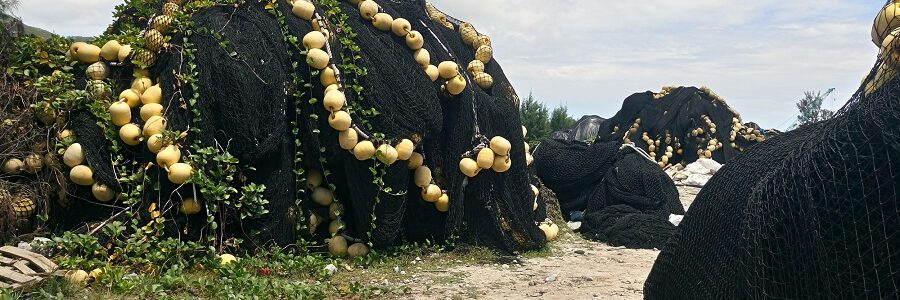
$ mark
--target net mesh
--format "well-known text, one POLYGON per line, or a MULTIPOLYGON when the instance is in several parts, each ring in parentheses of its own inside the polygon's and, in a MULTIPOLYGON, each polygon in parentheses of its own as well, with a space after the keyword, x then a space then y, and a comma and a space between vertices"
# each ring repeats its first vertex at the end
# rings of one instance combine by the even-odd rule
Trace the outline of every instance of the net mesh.
POLYGON ((576 141, 547 139, 535 151, 535 167, 544 184, 551 189, 556 191, 563 215, 567 216, 574 211, 584 211, 584 217, 580 230, 585 237, 615 246, 625 246, 631 248, 659 248, 669 239, 675 227, 668 220, 670 214, 684 214, 684 210, 678 198, 678 192, 673 183, 661 169, 640 150, 630 147, 622 147, 620 142, 596 142, 592 144, 576 141))
MULTIPOLYGON (((198 138, 203 145, 224 147, 245 165, 256 169, 241 173, 242 181, 264 184, 269 214, 258 220, 230 221, 233 236, 254 233, 253 242, 293 244, 299 237, 321 239, 330 236, 326 225, 311 233, 295 231, 298 212, 328 217, 328 207, 318 206, 305 195, 301 207, 295 206, 295 198, 302 188, 293 177, 296 169, 331 171, 327 179, 344 208, 345 235, 386 247, 409 241, 444 240, 456 235, 466 242, 509 252, 543 247, 546 238, 534 223, 533 200, 529 186, 516 95, 495 59, 486 65, 486 72, 492 74, 495 84, 485 91, 471 83, 461 95, 450 97, 428 78, 401 37, 378 30, 360 16, 357 7, 342 1, 339 9, 350 17, 345 21, 355 34, 351 36, 359 50, 344 49, 339 42, 332 41, 334 61, 342 61, 342 55, 354 55, 354 63, 367 71, 365 75, 349 77, 364 88, 361 94, 347 93, 348 103, 358 103, 363 110, 376 109, 377 115, 354 114, 354 120, 371 124, 371 130, 392 138, 423 137, 422 152, 439 186, 447 191, 452 203, 449 213, 440 213, 422 198, 404 161, 386 168, 383 187, 393 191, 389 193, 373 183, 372 161, 357 161, 352 154, 339 148, 337 133, 327 124, 328 111, 310 98, 322 99, 323 89, 318 78, 307 71, 305 56, 284 41, 281 24, 261 3, 247 3, 236 6, 217 5, 200 11, 191 18, 198 26, 211 29, 216 35, 197 31, 187 39, 197 48, 196 63, 200 77, 197 92, 175 80, 191 67, 180 51, 161 54, 152 74, 159 74, 169 129, 185 131, 191 126, 200 126, 201 134, 188 136, 186 145, 198 138), (513 144, 511 171, 504 173, 483 172, 478 177, 466 180, 457 166, 462 154, 472 149, 477 114, 477 131, 487 136, 504 136, 513 144), (303 149, 295 147, 291 122, 296 122, 303 149), (203 122, 193 125, 190 109, 199 109, 203 122), (298 91, 304 92, 298 116, 293 94, 298 91), (293 164, 295 154, 302 149, 304 154, 302 166, 293 164), (294 74, 313 87, 294 86, 294 74), (201 97, 194 108, 187 101, 195 92, 201 97)), ((385 13, 411 21, 413 28, 422 32, 433 63, 452 59, 462 66, 474 59, 475 52, 461 40, 459 32, 435 23, 425 11, 426 1, 378 1, 385 13)), ((80 137, 100 142, 86 146, 88 161, 101 182, 114 183, 108 150, 91 114, 81 111, 83 122, 73 125, 80 137)), ((302 37, 311 30, 310 22, 294 17, 286 1, 277 2, 291 36, 302 37)), ((204 216, 188 217, 174 214, 170 216, 178 230, 197 223, 184 233, 201 234, 204 216)), ((194 193, 168 184, 163 175, 158 195, 146 195, 148 201, 157 201, 163 196, 194 193)), ((126 149, 136 160, 146 161, 151 156, 143 146, 126 149)), ((183 35, 171 38, 174 50, 183 45, 183 35)))
POLYGON ((900 81, 894 77, 896 44, 882 50, 881 57, 859 90, 834 118, 789 132, 749 149, 746 153, 731 160, 713 177, 700 193, 670 242, 660 254, 645 284, 645 294, 648 299, 888 299, 898 298, 900 279, 896 270, 900 269, 900 216, 896 165, 900 143, 898 139, 900 81))

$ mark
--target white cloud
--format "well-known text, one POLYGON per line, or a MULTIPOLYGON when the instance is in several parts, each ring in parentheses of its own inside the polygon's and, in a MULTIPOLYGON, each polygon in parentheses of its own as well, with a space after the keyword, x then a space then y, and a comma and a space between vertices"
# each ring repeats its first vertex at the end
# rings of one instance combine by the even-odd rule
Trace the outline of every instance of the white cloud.
POLYGON ((123 2, 112 0, 22 0, 15 14, 24 20, 26 24, 42 28, 58 34, 65 35, 94 36, 102 33, 112 21, 113 8, 123 2))
POLYGON ((535 0, 434 0, 435 5, 450 15, 471 22, 482 32, 492 37, 496 56, 520 93, 534 92, 535 96, 553 105, 564 103, 576 114, 612 115, 618 110, 623 99, 632 93, 658 89, 664 85, 708 85, 724 97, 749 120, 760 122, 765 126, 780 126, 795 113, 794 102, 807 90, 823 90, 835 86, 836 108, 855 92, 862 77, 873 64, 877 51, 869 40, 871 22, 880 7, 878 3, 865 4, 847 0, 793 1, 770 0, 742 1, 701 0, 695 1, 613 1, 568 0, 551 2, 535 0))
MULTIPOLYGON (((855 91, 861 78, 874 62, 876 51, 869 38, 871 22, 881 5, 880 1, 865 3, 854 0, 757 0, 753 1, 719 0, 669 1, 662 0, 624 1, 569 0, 431 0, 436 6, 452 16, 471 22, 482 32, 492 36, 496 57, 519 92, 525 94, 531 91, 540 99, 554 105, 561 103, 568 104, 571 113, 610 115, 617 111, 623 99, 634 92, 659 89, 663 84, 708 85, 726 98, 746 119, 759 122, 765 126, 778 126, 795 113, 794 101, 805 91, 836 87, 837 107, 855 91)), ((112 21, 113 7, 122 1, 104 0, 23 0, 17 13, 26 23, 67 35, 97 35, 112 21)))

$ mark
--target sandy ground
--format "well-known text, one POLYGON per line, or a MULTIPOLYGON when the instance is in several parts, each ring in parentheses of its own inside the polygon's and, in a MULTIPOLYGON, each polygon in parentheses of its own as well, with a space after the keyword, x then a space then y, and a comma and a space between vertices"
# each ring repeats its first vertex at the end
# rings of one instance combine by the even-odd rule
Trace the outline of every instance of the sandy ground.
MULTIPOLYGON (((436 272, 429 272, 416 275, 406 283, 411 290, 411 296, 416 299, 597 299, 642 299, 643 284, 659 252, 655 250, 632 250, 584 240, 576 233, 568 233, 552 244, 552 254, 547 257, 511 259, 507 262, 479 265, 462 266, 436 272)), ((682 203, 688 208, 700 189, 690 187, 679 187, 682 203)))

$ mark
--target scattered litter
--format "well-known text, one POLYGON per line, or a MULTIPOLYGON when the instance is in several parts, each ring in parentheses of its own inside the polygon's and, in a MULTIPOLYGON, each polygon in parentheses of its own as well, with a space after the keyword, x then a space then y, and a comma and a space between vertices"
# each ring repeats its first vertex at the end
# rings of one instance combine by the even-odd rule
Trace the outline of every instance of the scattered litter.
POLYGON ((393 269, 395 273, 400 273, 401 271, 399 266, 395 266, 393 269))
POLYGON ((567 224, 570 229, 574 230, 578 230, 581 226, 582 222, 568 222, 567 224))
POLYGON ((29 243, 22 241, 18 243, 17 247, 23 250, 29 251, 33 251, 33 250, 32 246, 29 243))
POLYGON ((680 222, 683 220, 684 216, 685 215, 681 215, 671 214, 669 217, 669 222, 676 226, 679 226, 680 222))
POLYGON ((701 158, 683 168, 679 167, 669 167, 665 172, 672 178, 676 185, 700 187, 703 187, 722 166, 722 165, 714 160, 705 158, 701 158))
POLYGON ((555 273, 545 278, 544 281, 546 283, 548 283, 556 281, 558 278, 559 273, 555 273))
POLYGON ((338 268, 333 264, 329 264, 324 267, 325 271, 326 269, 329 273, 329 275, 331 275, 335 274, 338 270, 338 268))

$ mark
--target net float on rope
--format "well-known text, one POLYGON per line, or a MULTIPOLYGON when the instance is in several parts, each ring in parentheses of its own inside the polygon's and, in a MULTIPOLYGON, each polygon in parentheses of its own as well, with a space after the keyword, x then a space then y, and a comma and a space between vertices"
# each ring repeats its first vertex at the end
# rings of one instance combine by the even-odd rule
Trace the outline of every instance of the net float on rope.
POLYGON ((323 104, 326 110, 332 112, 336 112, 341 110, 346 102, 346 97, 344 93, 338 90, 334 90, 325 94, 323 104))
POLYGON ((131 107, 126 102, 118 101, 111 104, 109 108, 110 115, 112 123, 116 126, 122 126, 130 122, 132 117, 131 111, 131 107))
POLYGON ((70 178, 72 181, 74 183, 81 186, 91 186, 95 182, 93 178, 93 174, 92 170, 87 166, 83 165, 79 165, 74 167, 70 171, 70 178))
POLYGON ((115 193, 107 186, 99 182, 95 182, 92 186, 92 194, 98 201, 103 202, 109 202, 115 198, 115 193))
POLYGON ((367 245, 363 243, 357 243, 353 244, 349 247, 347 252, 350 257, 362 257, 368 255, 369 249, 367 245))
POLYGON ((449 200, 449 196, 446 194, 442 194, 435 202, 434 204, 436 209, 440 212, 448 212, 450 207, 449 200))
POLYGON ((508 156, 510 152, 511 148, 511 143, 507 139, 500 136, 496 136, 491 139, 490 143, 490 147, 497 155, 504 156, 508 156))
POLYGON ((422 35, 417 31, 413 30, 408 33, 405 38, 405 41, 408 47, 413 50, 417 50, 421 49, 424 45, 424 40, 422 35))
POLYGON ((348 130, 352 124, 351 116, 347 112, 343 111, 337 111, 332 113, 328 119, 329 125, 334 129, 339 132, 348 130))
POLYGON ((201 210, 201 206, 199 202, 195 199, 191 197, 192 198, 187 198, 183 199, 179 207, 179 212, 185 215, 193 215, 199 213, 201 210))
POLYGON ((443 194, 441 190, 437 185, 431 184, 424 188, 423 187, 422 193, 422 197, 425 201, 433 203, 437 201, 440 197, 443 194))
POLYGON ((141 119, 145 121, 149 121, 154 116, 162 117, 163 111, 164 109, 162 105, 158 103, 150 103, 142 106, 140 110, 140 115, 141 119))
POLYGON ((334 201, 334 196, 331 190, 325 187, 320 186, 314 189, 311 197, 316 204, 323 206, 328 206, 334 201))
POLYGON ((353 153, 357 160, 367 160, 371 158, 375 155, 376 150, 373 143, 367 140, 363 140, 358 143, 353 149, 353 153))
POLYGON ((181 153, 179 149, 176 145, 169 145, 164 147, 157 153, 156 160, 158 166, 162 168, 168 168, 172 165, 179 162, 181 158, 181 153))
POLYGON ((462 158, 459 163, 459 168, 462 173, 468 177, 474 177, 478 175, 480 171, 477 162, 471 158, 462 158))
POLYGON ((308 1, 302 0, 298 0, 293 3, 292 13, 296 16, 307 21, 311 21, 315 11, 315 6, 308 1))
POLYGON ((84 162, 84 158, 83 149, 80 143, 73 143, 67 148, 63 154, 63 160, 64 164, 70 167, 74 167, 80 165, 84 162))
POLYGON ((162 133, 166 129, 167 121, 166 119, 160 116, 153 116, 148 119, 144 125, 143 129, 142 134, 144 138, 148 138, 153 135, 162 133))
POLYGON ((309 66, 319 70, 325 69, 330 62, 330 57, 327 52, 320 49, 312 48, 307 53, 307 62, 309 66))
POLYGON ((345 150, 353 150, 356 145, 357 145, 358 141, 358 134, 355 129, 350 129, 339 132, 339 143, 341 148, 345 150))
POLYGON ((383 13, 376 13, 372 18, 372 23, 374 27, 382 31, 388 31, 392 29, 393 19, 389 14, 383 13))
POLYGON ((462 75, 458 75, 447 81, 446 86, 446 91, 450 94, 455 96, 460 94, 465 88, 467 84, 465 79, 462 75))
POLYGON ((152 153, 156 154, 157 153, 164 147, 162 134, 154 134, 147 139, 147 144, 148 150, 152 153))
POLYGON ((118 61, 118 55, 121 49, 122 49, 122 45, 116 40, 108 40, 101 48, 100 56, 107 61, 118 61))
POLYGON ((401 37, 406 37, 412 30, 411 25, 409 21, 403 18, 395 18, 392 23, 391 29, 394 34, 401 37))
POLYGON ((141 129, 135 123, 129 123, 122 126, 119 130, 119 136, 122 141, 127 145, 132 146, 138 145, 141 140, 141 129))
POLYGON ((424 157, 420 153, 414 152, 413 152, 408 161, 408 169, 413 170, 415 170, 424 165, 424 157))
POLYGON ((346 239, 342 236, 338 235, 331 238, 328 243, 328 247, 330 255, 337 258, 343 257, 347 255, 348 248, 346 239))
POLYGON ((424 188, 428 187, 431 183, 432 179, 432 173, 429 167, 424 165, 422 165, 415 169, 414 179, 414 183, 420 188, 424 188))
POLYGON ((412 155, 415 148, 414 144, 411 140, 407 139, 403 139, 394 147, 397 152, 397 159, 401 161, 405 161, 409 160, 412 155))
POLYGON ((494 164, 494 160, 495 154, 490 148, 483 148, 477 153, 476 160, 477 166, 482 169, 491 169, 494 164))
POLYGON ((383 163, 389 165, 391 165, 397 161, 398 157, 398 152, 394 147, 389 144, 382 144, 377 150, 376 155, 377 159, 383 163))
POLYGON ((183 163, 176 163, 171 165, 168 169, 168 176, 169 181, 180 186, 189 180, 193 173, 193 168, 189 164, 183 163))

